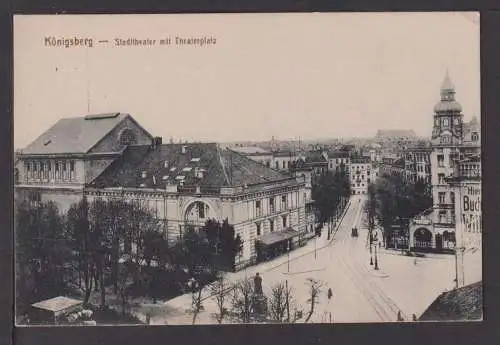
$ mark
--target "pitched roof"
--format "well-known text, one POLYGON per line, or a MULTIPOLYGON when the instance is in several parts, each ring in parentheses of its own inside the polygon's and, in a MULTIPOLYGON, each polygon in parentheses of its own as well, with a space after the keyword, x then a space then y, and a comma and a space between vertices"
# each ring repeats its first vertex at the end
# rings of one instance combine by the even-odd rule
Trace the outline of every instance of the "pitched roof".
POLYGON ((320 150, 315 150, 313 151, 307 151, 305 154, 305 159, 306 163, 328 163, 320 150))
POLYGON ((463 129, 465 133, 476 132, 480 132, 480 125, 478 121, 476 116, 473 116, 473 117, 470 121, 463 124, 463 129))
POLYGON ((82 301, 62 296, 58 296, 47 300, 41 301, 31 305, 36 308, 54 312, 62 311, 71 307, 77 306, 78 305, 82 305, 83 303, 82 301))
POLYGON ((276 157, 295 157, 297 154, 291 150, 285 149, 277 151, 275 151, 273 152, 273 156, 276 157))
POLYGON ((421 321, 450 321, 473 320, 481 320, 483 313, 482 282, 479 282, 469 285, 443 293, 436 299, 422 315, 419 319, 421 321))
POLYGON ((355 157, 351 158, 351 164, 366 164, 371 162, 370 157, 358 156, 359 157, 355 157))
POLYGON ((141 187, 154 188, 163 188, 168 184, 179 184, 182 179, 184 185, 198 185, 202 187, 220 187, 239 186, 256 184, 287 179, 289 176, 272 169, 229 149, 222 149, 215 143, 192 143, 188 144, 168 144, 160 145, 153 149, 150 145, 131 146, 126 149, 121 157, 113 163, 99 176, 90 185, 98 188, 119 187, 137 188, 141 187))
POLYGON ((344 150, 332 150, 327 152, 329 153, 327 154, 329 159, 338 158, 348 158, 349 156, 349 152, 344 150))
POLYGON ((232 147, 231 149, 234 151, 244 154, 250 154, 248 155, 255 154, 259 154, 263 155, 267 154, 271 155, 271 152, 256 146, 242 146, 238 147, 232 147))
POLYGON ((23 154, 50 154, 73 153, 86 153, 122 121, 131 115, 121 113, 104 114, 90 115, 72 118, 63 118, 36 139, 24 149, 22 151, 23 154))

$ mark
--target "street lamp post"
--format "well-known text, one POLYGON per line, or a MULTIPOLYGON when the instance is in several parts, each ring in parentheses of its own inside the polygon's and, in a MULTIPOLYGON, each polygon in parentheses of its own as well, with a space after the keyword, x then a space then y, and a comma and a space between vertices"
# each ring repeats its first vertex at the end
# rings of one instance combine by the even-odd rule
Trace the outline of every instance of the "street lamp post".
POLYGON ((317 258, 317 236, 316 234, 314 241, 314 249, 315 261, 317 258))
POLYGON ((372 249, 373 241, 372 230, 370 226, 369 235, 368 233, 369 239, 368 238, 369 242, 370 258, 370 266, 373 266, 373 256, 372 249))
POLYGON ((288 262, 287 266, 288 264, 287 270, 288 268, 288 274, 290 271, 290 256, 291 244, 289 240, 288 245, 288 262))

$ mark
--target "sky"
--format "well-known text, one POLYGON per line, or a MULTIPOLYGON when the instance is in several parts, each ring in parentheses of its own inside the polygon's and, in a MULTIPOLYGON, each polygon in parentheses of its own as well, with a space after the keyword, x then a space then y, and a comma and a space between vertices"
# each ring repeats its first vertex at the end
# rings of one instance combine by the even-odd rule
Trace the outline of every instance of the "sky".
POLYGON ((447 70, 456 88, 456 97, 463 107, 465 121, 480 113, 479 13, 291 13, 287 14, 191 14, 169 15, 74 15, 14 16, 14 144, 16 149, 24 147, 62 118, 112 112, 130 113, 148 132, 165 139, 227 142, 232 141, 283 139, 323 139, 343 137, 373 137, 378 129, 413 129, 418 135, 429 136, 432 128, 433 107, 439 100, 440 86, 447 70), (202 46, 179 46, 121 47, 113 44, 115 38, 159 39, 177 37, 215 37, 216 44, 202 46), (47 47, 45 37, 57 38, 92 37, 94 47, 47 47), (109 40, 99 45, 97 40, 109 40))

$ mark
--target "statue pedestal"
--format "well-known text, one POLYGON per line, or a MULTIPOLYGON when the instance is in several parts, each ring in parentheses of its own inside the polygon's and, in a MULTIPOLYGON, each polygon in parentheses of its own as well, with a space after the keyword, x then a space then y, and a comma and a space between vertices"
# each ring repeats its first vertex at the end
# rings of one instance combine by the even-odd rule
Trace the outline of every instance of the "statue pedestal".
POLYGON ((253 309, 256 316, 265 316, 267 313, 267 299, 264 295, 260 294, 256 294, 253 298, 253 309))

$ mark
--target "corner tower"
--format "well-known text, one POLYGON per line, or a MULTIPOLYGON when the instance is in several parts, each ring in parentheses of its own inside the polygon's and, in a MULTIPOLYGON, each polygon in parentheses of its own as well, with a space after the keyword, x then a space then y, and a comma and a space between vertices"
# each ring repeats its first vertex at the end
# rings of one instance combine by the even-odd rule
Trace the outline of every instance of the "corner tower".
POLYGON ((440 93, 441 97, 439 102, 434 106, 434 118, 432 136, 432 142, 433 146, 441 146, 460 145, 461 143, 463 132, 463 120, 462 107, 455 99, 455 88, 450 79, 448 72, 447 71, 442 84, 440 93))
POLYGON ((446 178, 450 177, 454 172, 455 161, 460 158, 460 149, 462 144, 464 128, 463 119, 462 108, 455 98, 455 88, 447 71, 440 90, 440 100, 434 107, 432 138, 431 167, 431 178, 434 215, 433 221, 436 233, 441 235, 445 232, 453 232, 455 219, 454 209, 455 195, 449 184, 446 182, 446 178))

